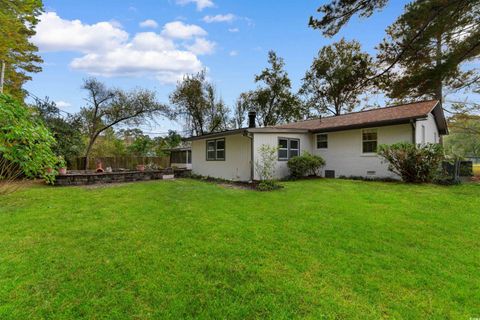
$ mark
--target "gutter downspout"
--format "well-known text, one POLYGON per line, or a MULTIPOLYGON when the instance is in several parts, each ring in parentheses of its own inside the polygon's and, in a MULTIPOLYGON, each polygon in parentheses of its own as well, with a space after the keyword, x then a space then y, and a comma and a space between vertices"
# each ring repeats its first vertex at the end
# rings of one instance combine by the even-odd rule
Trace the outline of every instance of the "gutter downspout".
POLYGON ((250 150, 251 154, 250 165, 250 182, 253 182, 254 178, 254 134, 247 131, 245 131, 244 136, 245 136, 250 139, 251 143, 250 150))
POLYGON ((416 144, 416 123, 413 119, 411 121, 410 119, 410 123, 412 128, 412 142, 415 146, 416 144))

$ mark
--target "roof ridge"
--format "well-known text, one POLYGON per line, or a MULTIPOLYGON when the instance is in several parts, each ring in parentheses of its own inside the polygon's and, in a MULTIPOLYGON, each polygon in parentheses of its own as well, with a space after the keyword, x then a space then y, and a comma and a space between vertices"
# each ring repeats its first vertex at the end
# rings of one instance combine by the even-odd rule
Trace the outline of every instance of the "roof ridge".
POLYGON ((435 99, 427 99, 429 100, 425 100, 419 101, 406 103, 393 105, 365 110, 356 111, 335 116, 321 117, 324 118, 329 118, 341 116, 346 116, 351 114, 355 114, 365 112, 367 112, 379 110, 393 108, 405 106, 413 104, 428 102, 433 101, 439 101, 435 99))
POLYGON ((380 110, 392 108, 405 106, 413 104, 428 102, 433 101, 439 101, 436 99, 429 99, 427 100, 423 100, 419 101, 400 104, 393 105, 382 107, 367 110, 363 110, 346 113, 344 114, 327 116, 323 117, 322 116, 314 118, 308 119, 292 122, 290 123, 299 123, 309 121, 319 120, 326 119, 335 118, 355 114, 380 110))

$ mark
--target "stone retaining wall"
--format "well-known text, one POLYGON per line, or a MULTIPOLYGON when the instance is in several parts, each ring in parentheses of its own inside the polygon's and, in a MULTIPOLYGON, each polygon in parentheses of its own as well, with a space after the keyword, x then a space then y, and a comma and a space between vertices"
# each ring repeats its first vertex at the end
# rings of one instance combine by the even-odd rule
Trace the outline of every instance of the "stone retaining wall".
POLYGON ((58 175, 56 178, 55 185, 61 186, 82 185, 113 183, 117 183, 139 181, 155 180, 167 178, 171 178, 172 175, 179 176, 184 176, 186 170, 179 171, 178 173, 172 169, 161 169, 163 170, 147 171, 134 171, 103 173, 67 173, 67 175, 58 175))

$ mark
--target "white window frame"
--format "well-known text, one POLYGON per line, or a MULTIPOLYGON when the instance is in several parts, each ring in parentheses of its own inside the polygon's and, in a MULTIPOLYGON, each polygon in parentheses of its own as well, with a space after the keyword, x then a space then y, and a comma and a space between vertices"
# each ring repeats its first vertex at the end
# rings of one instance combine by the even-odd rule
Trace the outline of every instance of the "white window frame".
POLYGON ((369 155, 375 154, 377 153, 376 151, 370 152, 372 151, 366 152, 364 150, 364 143, 367 142, 375 142, 376 144, 376 149, 378 149, 378 129, 374 128, 373 129, 369 128, 370 129, 362 129, 361 132, 361 144, 362 154, 369 155), (376 135, 376 139, 374 140, 364 140, 364 133, 368 132, 373 133, 373 131, 376 135))
POLYGON ((300 154, 300 139, 296 138, 292 138, 280 137, 279 136, 277 145, 278 147, 278 152, 277 157, 278 155, 278 161, 287 161, 293 157, 290 156, 291 150, 296 150, 298 153, 298 157, 300 154), (287 148, 280 148, 280 140, 286 140, 287 142, 287 148), (296 149, 291 148, 291 141, 295 141, 298 142, 298 148, 294 148, 296 149), (287 151, 287 157, 285 158, 280 157, 280 153, 281 149, 283 151, 287 151))
POLYGON ((316 148, 319 149, 328 149, 328 134, 322 133, 316 135, 316 148), (319 142, 324 142, 326 143, 326 147, 320 147, 318 146, 319 142), (326 137, 325 141, 319 141, 319 136, 324 136, 326 137))
POLYGON ((226 157, 226 143, 225 138, 221 138, 217 139, 212 139, 206 140, 206 161, 225 161, 226 157), (213 142, 214 146, 214 150, 211 151, 213 151, 215 155, 213 158, 209 158, 208 151, 209 153, 208 146, 210 142, 213 142), (219 149, 217 146, 217 145, 219 141, 223 141, 224 143, 224 147, 223 149, 219 149), (224 156, 223 158, 219 158, 218 155, 218 151, 222 151, 224 152, 224 156))

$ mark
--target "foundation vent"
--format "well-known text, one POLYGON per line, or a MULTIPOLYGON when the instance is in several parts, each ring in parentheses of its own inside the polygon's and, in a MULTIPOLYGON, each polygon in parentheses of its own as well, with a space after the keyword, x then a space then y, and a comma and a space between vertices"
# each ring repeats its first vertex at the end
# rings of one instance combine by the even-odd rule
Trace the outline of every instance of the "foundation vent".
POLYGON ((324 174, 325 176, 325 178, 335 178, 335 171, 333 170, 325 170, 324 174))

